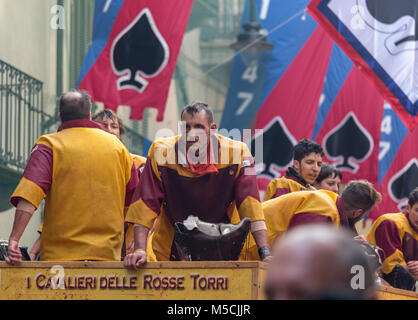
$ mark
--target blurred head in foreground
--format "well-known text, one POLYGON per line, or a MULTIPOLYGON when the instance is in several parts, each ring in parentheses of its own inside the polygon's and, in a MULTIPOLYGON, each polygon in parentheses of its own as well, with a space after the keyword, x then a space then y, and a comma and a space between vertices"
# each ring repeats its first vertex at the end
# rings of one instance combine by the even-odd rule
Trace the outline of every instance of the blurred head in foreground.
POLYGON ((301 300, 305 299, 336 300, 353 300, 374 299, 376 295, 374 280, 374 269, 369 259, 360 245, 352 239, 352 235, 341 229, 336 229, 330 226, 313 224, 295 228, 278 239, 273 248, 273 258, 268 267, 265 285, 265 293, 268 299, 283 300, 301 300))

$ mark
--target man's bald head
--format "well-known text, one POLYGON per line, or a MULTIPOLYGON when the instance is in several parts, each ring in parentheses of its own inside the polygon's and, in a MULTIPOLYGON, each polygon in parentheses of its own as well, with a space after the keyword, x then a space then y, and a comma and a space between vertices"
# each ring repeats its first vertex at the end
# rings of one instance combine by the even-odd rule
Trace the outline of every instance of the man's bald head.
POLYGON ((80 91, 72 90, 74 91, 67 92, 62 95, 60 99, 60 114, 62 122, 73 120, 82 119, 89 119, 91 110, 91 99, 88 93, 84 91, 80 91))
POLYGON ((374 273, 367 257, 359 244, 352 239, 351 235, 343 230, 338 230, 330 226, 314 225, 306 225, 291 230, 276 242, 273 251, 273 259, 268 268, 265 291, 269 299, 293 300, 306 299, 362 299, 374 297, 374 273), (364 271, 364 289, 356 289, 352 287, 352 279, 356 275, 352 273, 352 267, 361 266, 364 271))

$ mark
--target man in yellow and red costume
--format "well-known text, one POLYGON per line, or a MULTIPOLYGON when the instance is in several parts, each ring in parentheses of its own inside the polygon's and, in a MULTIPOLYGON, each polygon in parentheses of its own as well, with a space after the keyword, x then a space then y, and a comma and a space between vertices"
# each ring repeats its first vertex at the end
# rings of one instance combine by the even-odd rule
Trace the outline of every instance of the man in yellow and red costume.
POLYGON ((120 260, 124 228, 124 207, 128 205, 138 181, 138 176, 130 154, 117 137, 104 131, 101 125, 90 120, 91 100, 86 92, 73 91, 63 94, 60 100, 60 116, 62 123, 57 133, 43 135, 36 141, 21 180, 11 197, 11 202, 16 208, 15 219, 9 242, 7 262, 14 264, 22 261, 18 243, 32 215, 43 199, 45 199, 44 219, 40 252, 40 260, 59 261, 84 260, 120 260))
POLYGON ((251 219, 251 231, 255 239, 262 260, 270 255, 265 224, 257 187, 253 157, 244 143, 221 136, 213 132, 216 128, 211 110, 206 104, 197 102, 185 107, 181 115, 185 128, 183 135, 155 140, 151 147, 147 161, 127 215, 126 221, 135 224, 135 252, 125 257, 125 266, 135 268, 146 262, 147 235, 156 220, 155 230, 150 240, 152 251, 157 261, 177 260, 181 258, 174 241, 174 224, 186 220, 189 215, 197 216, 201 220, 211 223, 230 223, 232 214, 231 206, 235 205, 241 219, 247 217, 251 219))
MULTIPOLYGON (((105 109, 101 111, 92 115, 92 120, 102 126, 102 129, 109 133, 115 135, 118 139, 122 141, 122 137, 126 131, 125 127, 122 121, 113 110, 105 109)), ((33 246, 29 253, 31 260, 36 260, 38 256, 40 250, 41 236, 43 227, 43 223, 37 230, 40 235, 33 246)), ((129 249, 129 245, 133 239, 133 228, 127 228, 127 224, 125 224, 125 244, 122 248, 122 254, 121 252, 122 259, 125 255, 125 252, 129 249)), ((138 178, 140 178, 140 174, 142 169, 146 162, 146 158, 135 154, 131 154, 133 162, 137 170, 138 178)), ((131 202, 127 198, 126 203, 127 205, 131 202)), ((125 206, 125 214, 128 207, 129 206, 125 206)), ((132 192, 130 194, 132 197, 132 192)))
POLYGON ((418 188, 416 188, 409 194, 408 203, 404 212, 385 214, 379 217, 374 223, 369 232, 367 239, 369 243, 376 244, 379 248, 383 250, 381 271, 383 272, 383 279, 393 286, 403 289, 413 290, 416 281, 418 281, 418 188))
MULTIPOLYGON (((335 193, 327 190, 307 191, 302 191, 289 193, 262 203, 267 229, 269 242, 272 246, 274 241, 288 230, 301 225, 312 224, 328 224, 333 225, 337 228, 343 227, 352 231, 353 236, 356 240, 360 240, 355 229, 355 223, 363 218, 365 214, 371 210, 381 199, 380 193, 375 190, 372 184, 364 180, 356 180, 348 183, 340 197, 335 193)), ((248 255, 250 259, 256 259, 256 248, 251 238, 250 241, 248 255)))
POLYGON ((312 186, 320 172, 322 163, 323 149, 318 143, 307 139, 302 139, 294 146, 294 155, 293 166, 288 168, 284 177, 274 179, 270 182, 266 191, 266 196, 265 200, 269 200, 291 192, 306 190, 315 190, 312 186))

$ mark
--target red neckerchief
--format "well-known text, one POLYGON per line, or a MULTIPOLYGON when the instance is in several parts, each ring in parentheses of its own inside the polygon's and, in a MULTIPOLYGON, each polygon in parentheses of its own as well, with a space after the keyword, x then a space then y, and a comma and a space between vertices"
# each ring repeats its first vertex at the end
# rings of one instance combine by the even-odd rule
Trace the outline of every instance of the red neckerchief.
POLYGON ((204 164, 198 163, 195 164, 191 164, 187 158, 187 151, 186 153, 186 157, 187 165, 188 163, 190 169, 193 173, 201 175, 210 173, 214 173, 218 174, 218 170, 214 162, 214 154, 213 147, 211 141, 211 139, 209 139, 208 151, 209 157, 208 161, 204 164))

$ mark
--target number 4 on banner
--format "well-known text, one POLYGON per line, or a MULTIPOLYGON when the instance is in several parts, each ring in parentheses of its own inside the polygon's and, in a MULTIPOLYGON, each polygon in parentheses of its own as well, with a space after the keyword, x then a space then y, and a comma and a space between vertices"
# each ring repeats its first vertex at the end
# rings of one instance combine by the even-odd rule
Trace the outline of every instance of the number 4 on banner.
POLYGON ((392 117, 390 115, 386 115, 388 116, 385 116, 382 122, 381 129, 381 131, 387 135, 391 134, 392 132, 392 124, 391 126, 392 121, 392 117))
POLYGON ((255 65, 249 66, 245 71, 242 76, 243 81, 244 80, 247 80, 248 82, 253 83, 257 80, 257 74, 258 66, 257 64, 255 65))

